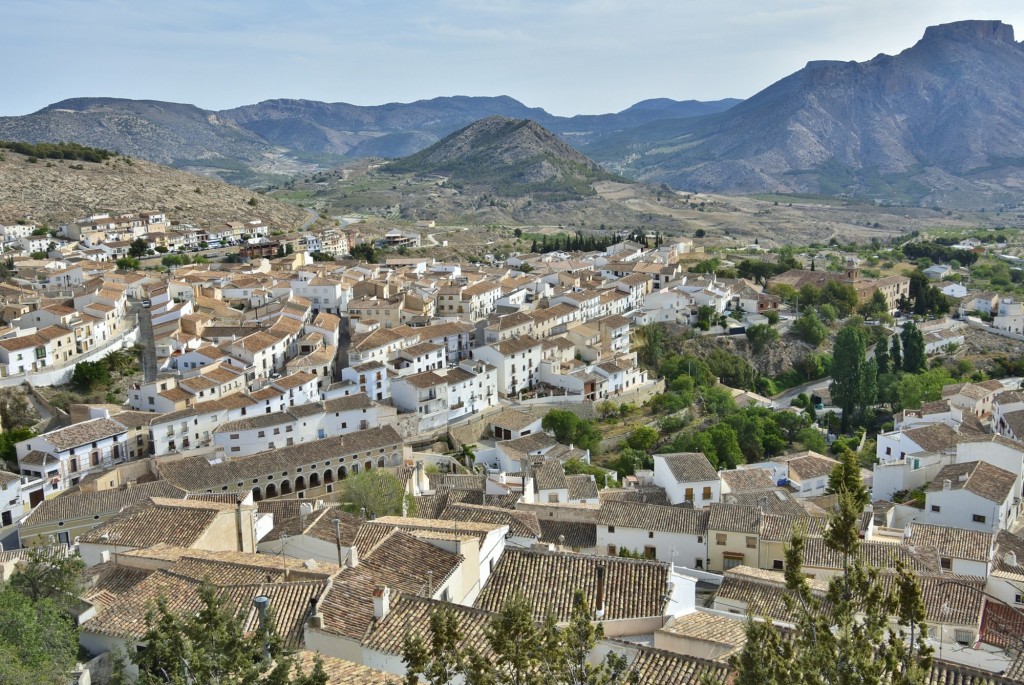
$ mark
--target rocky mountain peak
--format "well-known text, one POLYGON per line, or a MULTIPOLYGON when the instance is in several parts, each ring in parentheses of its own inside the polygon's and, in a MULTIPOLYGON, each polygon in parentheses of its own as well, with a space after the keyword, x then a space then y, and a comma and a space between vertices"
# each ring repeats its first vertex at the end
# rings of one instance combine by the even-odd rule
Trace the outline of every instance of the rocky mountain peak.
POLYGON ((984 40, 1015 44, 1013 27, 998 20, 967 20, 927 27, 921 42, 925 43, 942 39, 951 40, 958 42, 984 40))

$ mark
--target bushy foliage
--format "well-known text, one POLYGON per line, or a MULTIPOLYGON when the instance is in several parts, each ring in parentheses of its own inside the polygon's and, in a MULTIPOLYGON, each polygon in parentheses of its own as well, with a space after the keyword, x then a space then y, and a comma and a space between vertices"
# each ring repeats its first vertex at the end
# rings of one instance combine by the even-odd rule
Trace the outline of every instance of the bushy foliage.
POLYGON ((43 159, 55 159, 76 160, 100 163, 116 155, 116 153, 103 149, 84 146, 76 143, 61 142, 55 143, 33 143, 10 141, 0 141, 0 148, 7 149, 17 153, 43 159))

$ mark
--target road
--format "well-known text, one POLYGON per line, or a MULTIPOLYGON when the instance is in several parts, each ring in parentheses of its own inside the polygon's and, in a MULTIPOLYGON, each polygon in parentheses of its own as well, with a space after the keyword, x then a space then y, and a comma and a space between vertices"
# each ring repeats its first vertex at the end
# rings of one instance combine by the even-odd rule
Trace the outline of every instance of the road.
POLYGON ((309 208, 305 208, 305 210, 309 215, 309 219, 296 229, 301 232, 304 231, 313 225, 319 218, 319 214, 314 210, 309 208))
MULTIPOLYGON (((813 381, 791 388, 772 398, 772 408, 777 409, 789 407, 793 399, 801 393, 805 393, 809 395, 816 393, 821 390, 827 389, 832 380, 830 376, 813 381)), ((873 359, 875 346, 871 346, 866 350, 865 359, 868 360, 873 359)))

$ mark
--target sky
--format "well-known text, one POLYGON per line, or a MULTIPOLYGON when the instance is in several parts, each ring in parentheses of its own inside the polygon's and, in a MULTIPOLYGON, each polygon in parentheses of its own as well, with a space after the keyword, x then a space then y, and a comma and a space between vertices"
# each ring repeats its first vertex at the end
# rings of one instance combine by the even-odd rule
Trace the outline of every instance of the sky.
POLYGON ((506 95, 561 116, 615 112, 648 98, 715 100, 728 97, 746 98, 816 59, 865 61, 880 53, 894 54, 916 43, 928 25, 968 19, 1000 19, 1018 28, 1018 39, 1024 37, 1024 4, 1019 0, 435 0, 129 0, 0 0, 0 23, 8 39, 0 65, 0 115, 22 115, 69 97, 104 96, 190 103, 206 109, 219 110, 275 98, 295 98, 372 105, 454 95, 506 95))

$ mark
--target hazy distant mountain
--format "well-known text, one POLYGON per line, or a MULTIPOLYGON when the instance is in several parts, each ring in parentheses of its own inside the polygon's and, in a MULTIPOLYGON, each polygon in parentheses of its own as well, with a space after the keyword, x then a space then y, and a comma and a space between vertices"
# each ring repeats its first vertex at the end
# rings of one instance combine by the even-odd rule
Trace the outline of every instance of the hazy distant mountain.
POLYGON ((815 192, 913 200, 927 203, 984 206, 1008 198, 1024 177, 1024 47, 1014 41, 1012 27, 997 21, 968 21, 928 28, 920 42, 896 56, 880 55, 867 62, 814 62, 725 112, 696 120, 654 122, 598 141, 588 153, 642 179, 662 181, 679 188, 732 192, 815 192))
POLYGON ((474 123, 422 151, 387 165, 382 170, 386 172, 444 175, 453 186, 484 186, 494 193, 505 196, 577 197, 593 194, 593 182, 614 178, 597 164, 534 121, 492 116, 474 123))
POLYGON ((330 163, 367 156, 402 157, 422 149, 477 120, 496 115, 535 121, 571 139, 576 144, 584 144, 601 135, 662 118, 692 117, 723 111, 739 101, 733 99, 713 102, 654 100, 639 104, 617 114, 558 117, 505 97, 452 97, 368 107, 303 100, 272 100, 219 112, 173 103, 102 98, 76 98, 51 105, 35 113, 18 117, 0 117, 0 138, 33 142, 70 140, 181 167, 211 170, 231 179, 246 169, 289 172, 289 165, 280 161, 281 155, 309 163, 330 163))

